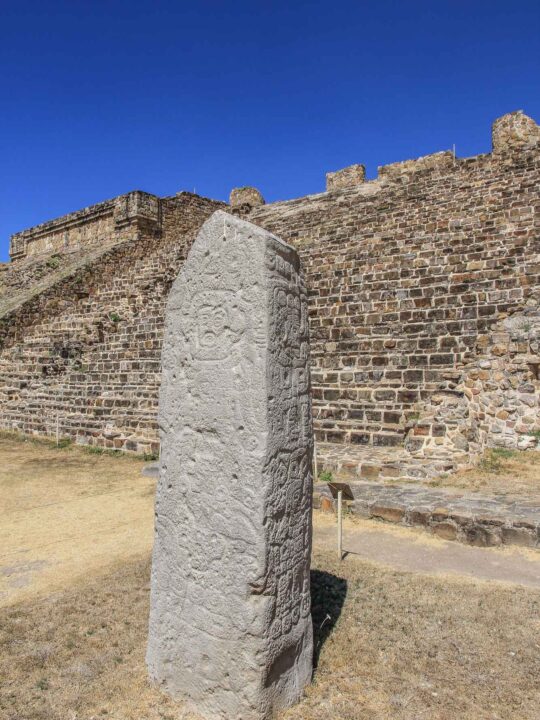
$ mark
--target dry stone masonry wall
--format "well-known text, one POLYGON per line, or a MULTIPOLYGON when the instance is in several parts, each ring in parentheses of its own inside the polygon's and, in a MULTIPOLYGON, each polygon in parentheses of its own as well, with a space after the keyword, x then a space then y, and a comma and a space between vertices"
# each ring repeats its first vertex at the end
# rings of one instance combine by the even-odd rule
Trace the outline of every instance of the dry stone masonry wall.
MULTIPOLYGON (((142 452, 157 452, 157 402, 160 379, 160 362, 165 298, 204 219, 223 204, 186 193, 160 200, 160 227, 138 221, 105 242, 103 248, 84 253, 81 248, 69 254, 55 254, 53 266, 32 257, 12 264, 4 297, 5 309, 0 327, 1 419, 3 427, 31 433, 55 435, 57 421, 61 435, 75 438, 79 442, 142 452), (39 293, 32 293, 33 282, 25 280, 27 272, 32 276, 40 268, 39 293)), ((125 209, 124 196, 116 206, 125 209)))
POLYGON ((457 464, 465 463, 486 444, 522 445, 525 424, 532 438, 539 429, 536 325, 529 320, 536 314, 540 266, 540 133, 535 123, 519 112, 496 121, 493 131, 493 154, 457 160, 451 151, 380 168, 378 179, 358 185, 358 176, 352 176, 350 186, 301 199, 254 208, 247 217, 297 246, 303 261, 310 298, 314 419, 317 436, 322 443, 383 447, 404 446, 413 458, 421 457, 434 472, 448 459, 457 464), (518 346, 506 331, 503 352, 497 338, 501 322, 518 328, 524 315, 529 318, 528 340, 518 346), (483 378, 489 362, 495 376, 481 388, 470 388, 481 354, 483 378), (497 374, 506 352, 513 361, 497 374))
POLYGON ((150 231, 158 229, 161 221, 161 205, 158 197, 139 191, 135 191, 130 193, 89 207, 13 235, 10 244, 10 256, 13 261, 28 257, 95 245, 112 242, 128 225, 133 230, 143 230, 150 231))
MULTIPOLYGON (((492 153, 457 159, 451 150, 379 168, 376 180, 367 181, 360 163, 327 175, 327 193, 266 205, 259 191, 245 186, 232 192, 229 211, 274 233, 299 250, 309 292, 314 424, 319 448, 346 454, 350 452, 399 453, 399 471, 410 460, 417 478, 468 463, 485 445, 534 446, 540 433, 537 317, 540 270, 540 129, 532 119, 517 111, 494 122, 492 153)), ((188 194, 162 199, 142 193, 131 194, 16 235, 12 243, 12 263, 0 270, 3 347, 0 353, 2 427, 51 434, 59 414, 63 432, 86 442, 139 450, 157 447, 156 414, 164 298, 200 225, 220 204, 188 194), (73 233, 62 247, 57 239, 64 225, 73 233)))

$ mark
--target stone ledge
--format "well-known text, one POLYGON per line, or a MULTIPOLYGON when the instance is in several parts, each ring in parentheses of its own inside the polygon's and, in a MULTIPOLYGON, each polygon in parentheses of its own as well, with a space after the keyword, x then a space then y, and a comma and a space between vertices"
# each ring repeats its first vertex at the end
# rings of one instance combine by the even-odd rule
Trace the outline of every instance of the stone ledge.
POLYGON ((365 182, 365 166, 360 164, 355 164, 340 170, 326 173, 326 190, 329 191, 340 190, 345 188, 354 187, 361 185, 365 182))
POLYGON ((422 456, 416 457, 401 446, 376 447, 372 445, 360 445, 319 442, 317 444, 317 458, 319 470, 328 470, 339 479, 345 481, 371 481, 382 480, 396 482, 402 480, 421 481, 456 470, 456 464, 448 455, 441 452, 440 458, 436 456, 428 457, 422 456))
POLYGON ((455 164, 455 158, 452 151, 442 151, 414 159, 402 161, 378 167, 378 178, 390 181, 408 181, 412 175, 423 171, 432 172, 448 172, 455 164))
MULTIPOLYGON (((525 498, 499 497, 489 497, 470 493, 462 494, 410 484, 404 485, 391 485, 379 483, 350 482, 354 500, 347 503, 349 510, 353 515, 390 522, 404 526, 421 527, 441 538, 478 546, 515 545, 540 549, 540 504, 525 498)), ((316 483, 314 490, 314 507, 324 509, 335 509, 327 483, 316 483)))
POLYGON ((135 190, 123 195, 112 198, 45 222, 26 229, 12 235, 10 241, 10 255, 12 262, 34 254, 28 245, 37 240, 59 232, 68 232, 76 228, 82 228, 95 221, 106 219, 113 220, 112 230, 118 230, 133 222, 145 223, 153 228, 161 225, 160 200, 157 196, 139 190, 135 190))

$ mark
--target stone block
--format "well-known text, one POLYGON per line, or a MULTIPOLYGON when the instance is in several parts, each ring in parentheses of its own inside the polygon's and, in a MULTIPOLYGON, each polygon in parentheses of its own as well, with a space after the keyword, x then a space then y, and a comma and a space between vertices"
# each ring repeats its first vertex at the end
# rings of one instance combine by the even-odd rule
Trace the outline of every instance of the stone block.
POLYGON ((533 148, 540 145, 540 128, 533 119, 529 117, 520 110, 515 112, 509 113, 495 120, 492 127, 492 138, 493 154, 499 154, 509 153, 513 151, 533 148))
POLYGON ((332 191, 352 187, 363 184, 365 181, 365 166, 360 164, 355 164, 338 171, 332 172, 328 172, 326 175, 326 191, 332 191))
POLYGON ((182 698, 203 717, 263 720, 300 699, 311 678, 313 649, 310 610, 310 574, 312 478, 312 440, 306 293, 295 250, 267 232, 219 210, 204 224, 168 297, 162 361, 163 368, 159 412, 162 448, 155 514, 155 540, 152 566, 150 623, 147 661, 150 677, 174 698, 182 698))
POLYGON ((334 503, 333 499, 325 495, 320 495, 320 510, 327 513, 331 513, 335 512, 334 503))
POLYGON ((371 506, 371 515, 372 517, 394 523, 400 523, 403 519, 405 515, 405 508, 392 504, 383 504, 379 502, 371 506))
POLYGON ((251 209, 265 204, 265 200, 260 192, 257 188, 246 186, 243 187, 235 188, 231 191, 229 201, 230 205, 234 212, 236 210, 243 210, 247 212, 251 209))
POLYGON ((429 509, 415 508, 414 510, 410 510, 407 514, 407 518, 408 522, 412 525, 419 525, 428 526, 431 515, 431 511, 429 509))
POLYGON ((508 527, 502 527, 502 540, 503 544, 516 545, 527 547, 533 547, 536 542, 535 531, 524 528, 508 527))
POLYGON ((372 464, 365 464, 365 463, 361 465, 359 474, 361 478, 373 480, 378 478, 380 474, 381 468, 380 466, 372 464))
POLYGON ((469 544, 480 547, 487 547, 500 545, 502 541, 500 528, 489 527, 485 527, 478 525, 470 526, 466 531, 466 542, 469 544))
POLYGON ((440 538, 447 540, 455 540, 457 536, 457 528, 452 522, 448 521, 443 521, 441 522, 436 522, 431 525, 432 532, 440 538))
POLYGON ((443 520, 447 518, 449 514, 449 510, 447 508, 438 506, 440 507, 435 508, 432 513, 432 516, 435 521, 439 521, 443 520))

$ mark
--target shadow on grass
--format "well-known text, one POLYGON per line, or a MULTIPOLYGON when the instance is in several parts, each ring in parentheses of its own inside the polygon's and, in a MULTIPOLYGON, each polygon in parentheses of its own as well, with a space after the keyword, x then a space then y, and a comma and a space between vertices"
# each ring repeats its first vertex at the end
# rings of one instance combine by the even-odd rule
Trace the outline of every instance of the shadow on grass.
POLYGON ((314 668, 318 667, 319 656, 324 643, 331 633, 342 611, 347 591, 347 581, 328 572, 316 570, 311 570, 311 588, 312 616, 314 639, 314 668))

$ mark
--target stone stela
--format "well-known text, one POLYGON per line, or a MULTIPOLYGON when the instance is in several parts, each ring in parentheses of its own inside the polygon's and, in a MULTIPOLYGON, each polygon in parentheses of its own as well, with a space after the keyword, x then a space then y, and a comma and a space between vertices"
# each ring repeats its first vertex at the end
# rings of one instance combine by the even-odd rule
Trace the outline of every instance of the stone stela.
POLYGON ((203 226, 169 295, 162 360, 163 368, 159 415, 162 449, 157 495, 147 664, 151 678, 173 697, 184 700, 205 718, 263 719, 299 700, 311 679, 313 654, 309 572, 311 547, 312 441, 307 300, 296 251, 265 230, 218 210, 203 226))

